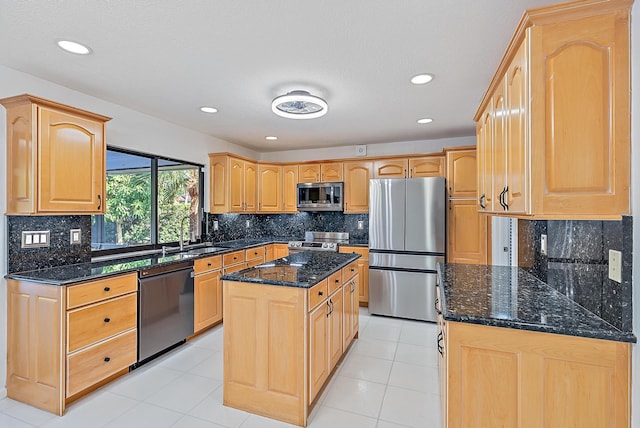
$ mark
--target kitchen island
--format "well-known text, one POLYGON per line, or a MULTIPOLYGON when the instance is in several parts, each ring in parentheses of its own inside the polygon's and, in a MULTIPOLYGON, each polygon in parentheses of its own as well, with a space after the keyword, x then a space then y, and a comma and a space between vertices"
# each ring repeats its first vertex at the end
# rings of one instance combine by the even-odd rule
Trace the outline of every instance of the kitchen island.
POLYGON ((439 264, 438 269, 438 343, 442 409, 444 427, 489 426, 527 427, 532 426, 557 426, 630 427, 630 343, 637 340, 631 332, 621 331, 522 269, 511 267, 453 264, 439 264))
POLYGON ((258 266, 223 276, 224 350, 224 405, 306 427, 310 409, 338 363, 358 333, 358 276, 357 260, 361 255, 316 251, 305 251, 258 266))

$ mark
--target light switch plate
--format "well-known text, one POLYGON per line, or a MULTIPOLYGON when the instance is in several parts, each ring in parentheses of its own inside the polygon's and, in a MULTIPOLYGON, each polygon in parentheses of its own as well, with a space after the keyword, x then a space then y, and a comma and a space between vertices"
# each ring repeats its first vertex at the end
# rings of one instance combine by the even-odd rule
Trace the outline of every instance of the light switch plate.
POLYGON ((219 229, 219 225, 218 220, 214 220, 213 223, 213 230, 216 231, 219 229))
POLYGON ((542 255, 547 255, 547 236, 546 234, 542 234, 541 237, 541 248, 540 250, 542 255))
POLYGON ((70 244, 72 245, 81 243, 81 229, 71 229, 70 232, 70 244))
POLYGON ((250 228, 250 220, 246 220, 246 228, 250 228))
POLYGON ((357 229, 363 230, 362 229, 364 228, 364 224, 363 220, 359 220, 357 223, 357 229))
POLYGON ((621 260, 622 256, 620 251, 613 250, 609 250, 609 263, 608 278, 621 284, 621 260))
POLYGON ((21 236, 21 247, 24 248, 50 247, 50 231, 46 231, 22 231, 21 236))

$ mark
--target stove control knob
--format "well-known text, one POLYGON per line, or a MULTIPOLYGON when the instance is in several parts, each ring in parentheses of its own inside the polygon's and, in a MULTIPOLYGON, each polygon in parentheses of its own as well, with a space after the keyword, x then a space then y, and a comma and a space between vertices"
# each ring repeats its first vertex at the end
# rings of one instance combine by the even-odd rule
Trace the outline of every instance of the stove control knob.
POLYGON ((325 243, 322 244, 322 248, 325 249, 329 248, 330 246, 330 244, 325 242, 325 243))

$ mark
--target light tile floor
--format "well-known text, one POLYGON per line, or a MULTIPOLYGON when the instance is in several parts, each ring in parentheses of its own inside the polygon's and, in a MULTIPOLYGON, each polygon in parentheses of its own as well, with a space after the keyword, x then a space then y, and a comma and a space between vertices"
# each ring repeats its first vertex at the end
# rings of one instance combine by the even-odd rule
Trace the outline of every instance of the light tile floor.
MULTIPOLYGON (((0 399, 0 428, 58 427, 71 428, 101 427, 118 428, 136 427, 209 428, 284 428, 292 425, 222 406, 222 326, 219 326, 165 355, 141 367, 70 405, 65 416, 58 417, 10 399, 0 399)), ((336 371, 311 414, 308 426, 312 428, 391 428, 398 427, 441 428, 441 418, 438 379, 435 324, 373 316, 369 316, 367 308, 360 308, 360 335, 336 371)))

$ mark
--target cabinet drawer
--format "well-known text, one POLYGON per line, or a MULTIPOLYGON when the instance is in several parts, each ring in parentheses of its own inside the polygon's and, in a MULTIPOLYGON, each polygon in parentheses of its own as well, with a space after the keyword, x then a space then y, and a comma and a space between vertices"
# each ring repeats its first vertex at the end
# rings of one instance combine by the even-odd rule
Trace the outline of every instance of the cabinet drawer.
POLYGON ((244 251, 240 250, 242 251, 238 251, 226 254, 223 255, 223 266, 227 267, 228 266, 237 264, 245 261, 245 258, 244 251))
POLYGON ((368 259, 369 250, 365 247, 348 247, 346 246, 342 247, 342 245, 339 249, 340 254, 341 253, 351 253, 360 254, 362 259, 368 259))
POLYGON ((66 396, 69 397, 112 375, 136 362, 137 354, 137 330, 134 329, 120 335, 97 344, 79 352, 67 356, 67 387, 66 396))
POLYGON ((68 330, 67 345, 68 353, 135 327, 137 322, 137 292, 128 295, 79 309, 67 312, 67 322, 68 330))
POLYGON ((310 311, 323 301, 328 297, 328 279, 326 279, 315 285, 309 289, 308 299, 309 303, 309 309, 310 311))
POLYGON ((223 275, 239 271, 246 268, 246 263, 240 263, 238 264, 229 266, 224 268, 223 271, 223 275))
POLYGON ((251 267, 256 266, 260 264, 264 263, 264 258, 258 258, 260 259, 255 259, 247 261, 246 263, 247 267, 251 267))
POLYGON ((350 279, 355 275, 359 272, 358 271, 357 260, 352 262, 348 265, 343 268, 342 269, 342 281, 343 283, 350 279))
POLYGON ((341 270, 339 270, 328 277, 328 294, 332 294, 335 290, 342 286, 343 282, 342 281, 342 277, 341 270))
POLYGON ((67 308, 70 309, 132 292, 137 291, 137 273, 130 273, 130 274, 111 277, 99 280, 71 286, 67 287, 67 308))
POLYGON ((205 257, 207 258, 198 259, 194 260, 194 273, 197 274, 204 272, 213 270, 220 269, 222 265, 222 256, 218 255, 219 256, 205 257))
POLYGON ((262 247, 258 247, 247 249, 245 251, 245 260, 262 259, 264 260, 265 251, 265 247, 263 245, 262 247))

